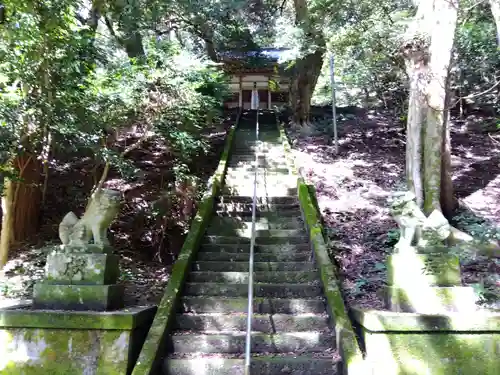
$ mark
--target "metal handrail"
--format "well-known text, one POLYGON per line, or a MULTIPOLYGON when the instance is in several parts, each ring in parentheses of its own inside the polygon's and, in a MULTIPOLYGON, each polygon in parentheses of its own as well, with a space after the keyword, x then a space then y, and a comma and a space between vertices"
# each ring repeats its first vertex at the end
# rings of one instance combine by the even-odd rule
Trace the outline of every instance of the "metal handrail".
POLYGON ((259 113, 258 109, 256 115, 255 136, 255 162, 254 182, 253 191, 252 214, 251 237, 250 247, 249 262, 248 287, 248 298, 247 321, 247 327, 245 349, 245 358, 244 371, 245 375, 250 375, 251 349, 251 340, 253 305, 253 281, 254 259, 255 236, 256 218, 257 183, 258 169, 258 153, 257 147, 259 139, 259 113))

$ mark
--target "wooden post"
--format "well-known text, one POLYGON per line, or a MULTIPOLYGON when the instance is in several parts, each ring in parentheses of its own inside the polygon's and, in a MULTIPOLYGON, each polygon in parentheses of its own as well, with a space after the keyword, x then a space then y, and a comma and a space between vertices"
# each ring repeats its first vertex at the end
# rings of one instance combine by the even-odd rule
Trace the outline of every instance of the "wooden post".
POLYGON ((268 109, 271 109, 271 91, 268 87, 268 109))

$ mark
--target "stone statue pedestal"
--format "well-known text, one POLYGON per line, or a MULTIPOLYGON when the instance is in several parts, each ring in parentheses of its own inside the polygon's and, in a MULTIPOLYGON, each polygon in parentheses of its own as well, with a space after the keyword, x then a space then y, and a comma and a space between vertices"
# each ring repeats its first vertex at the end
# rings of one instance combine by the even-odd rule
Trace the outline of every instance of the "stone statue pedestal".
POLYGON ((473 288, 461 286, 461 280, 459 260, 457 256, 442 253, 430 254, 409 253, 390 255, 387 262, 388 278, 388 285, 386 289, 386 305, 391 311, 398 312, 439 313, 476 311, 476 296, 473 288))
POLYGON ((412 193, 408 192, 403 194, 397 193, 396 197, 391 206, 391 212, 400 229, 400 239, 395 248, 395 254, 389 256, 387 263, 388 277, 388 284, 385 295, 387 308, 395 312, 402 312, 432 314, 455 312, 471 312, 477 310, 477 297, 473 288, 461 286, 461 279, 460 266, 458 257, 449 253, 448 242, 451 231, 448 221, 439 210, 434 210, 427 218, 415 202, 415 197, 412 193))
POLYGON ((113 255, 110 247, 89 244, 75 246, 65 245, 57 246, 49 253, 45 270, 46 276, 44 281, 35 284, 33 295, 33 307, 39 309, 64 310, 72 310, 81 311, 86 310, 103 311, 114 310, 123 307, 124 287, 116 284, 119 276, 119 265, 118 256, 113 255))

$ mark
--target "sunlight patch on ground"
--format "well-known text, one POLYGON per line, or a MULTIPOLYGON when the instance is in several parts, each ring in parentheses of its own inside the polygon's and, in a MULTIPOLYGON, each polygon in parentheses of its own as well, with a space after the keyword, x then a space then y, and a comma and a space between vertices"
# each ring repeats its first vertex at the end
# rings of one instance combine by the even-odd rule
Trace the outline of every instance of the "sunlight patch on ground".
MULTIPOLYGON (((369 168, 374 167, 374 163, 368 160, 366 155, 356 154, 352 154, 346 159, 338 159, 330 161, 320 162, 324 159, 312 152, 309 153, 304 151, 294 150, 294 157, 307 181, 315 185, 317 189, 327 193, 318 195, 318 203, 322 210, 327 209, 335 212, 350 211, 354 209, 374 209, 374 204, 373 199, 385 199, 390 193, 382 188, 372 181, 357 176, 356 167, 369 168), (336 194, 340 192, 341 190, 343 194, 336 194)), ((389 170, 395 170, 391 174, 398 175, 397 169, 393 166, 389 164, 385 167, 389 170)))
POLYGON ((463 199, 464 203, 471 208, 471 209, 477 216, 482 217, 496 225, 500 225, 499 217, 500 219, 500 209, 497 204, 500 200, 500 175, 497 175, 496 178, 491 181, 482 189, 476 191, 463 199))

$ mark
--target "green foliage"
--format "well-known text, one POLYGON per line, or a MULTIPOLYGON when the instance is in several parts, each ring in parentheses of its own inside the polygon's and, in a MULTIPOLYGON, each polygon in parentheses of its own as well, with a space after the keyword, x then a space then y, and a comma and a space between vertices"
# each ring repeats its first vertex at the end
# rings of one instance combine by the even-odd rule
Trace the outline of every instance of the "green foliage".
MULTIPOLYGON (((335 68, 337 97, 338 103, 342 105, 363 105, 368 106, 381 105, 395 110, 397 117, 406 114, 408 78, 405 71, 405 65, 399 50, 402 44, 406 29, 416 10, 408 3, 395 0, 384 0, 375 7, 364 1, 358 2, 347 11, 341 6, 335 9, 339 16, 330 18, 330 22, 326 26, 325 34, 329 36, 329 51, 335 55, 336 69, 335 68)), ((499 107, 497 90, 490 90, 484 94, 498 79, 498 72, 500 68, 500 57, 497 46, 495 25, 488 2, 478 4, 471 1, 461 2, 461 12, 458 24, 454 56, 453 77, 451 87, 456 96, 473 96, 468 102, 478 106, 499 107)), ((318 80, 313 102, 317 104, 327 104, 331 102, 331 90, 329 66, 324 64, 322 73, 318 80)), ((452 104, 458 103, 453 99, 452 104)), ((320 6, 323 2, 317 2, 320 6)))
MULTIPOLYGON (((57 3, 48 0, 36 5, 32 4, 16 8, 16 22, 10 22, 1 29, 0 56, 0 122, 1 128, 0 155, 3 166, 20 150, 16 145, 26 147, 38 154, 46 141, 46 133, 50 132, 54 149, 61 151, 89 150, 103 161, 109 161, 127 175, 131 172, 118 153, 103 145, 103 140, 107 134, 115 132, 135 121, 143 119, 150 137, 160 136, 167 140, 170 153, 185 164, 206 148, 199 134, 207 120, 207 112, 215 118, 226 94, 224 87, 225 79, 217 70, 191 54, 180 50, 176 44, 150 39, 141 42, 147 52, 146 61, 130 60, 125 55, 113 53, 113 45, 94 35, 85 24, 80 24, 74 16, 75 9, 80 5, 78 1, 66 0, 57 3)), ((118 24, 123 29, 128 29, 126 25, 118 24)), ((6 8, 14 6, 7 1, 6 8)))
POLYGON ((391 229, 391 230, 387 232, 387 236, 385 238, 384 243, 387 247, 391 247, 391 248, 398 242, 400 235, 400 231, 397 229, 391 229))
MULTIPOLYGON (((489 9, 489 5, 484 3, 471 10, 471 13, 465 16, 457 31, 455 46, 456 46, 456 53, 452 89, 459 90, 461 96, 476 95, 491 88, 494 82, 498 80, 498 72, 500 69, 500 56, 497 45, 496 37, 496 30, 492 15, 489 9)), ((497 90, 492 90, 469 101, 474 103, 478 106, 495 106, 498 111, 499 106, 497 90)))

